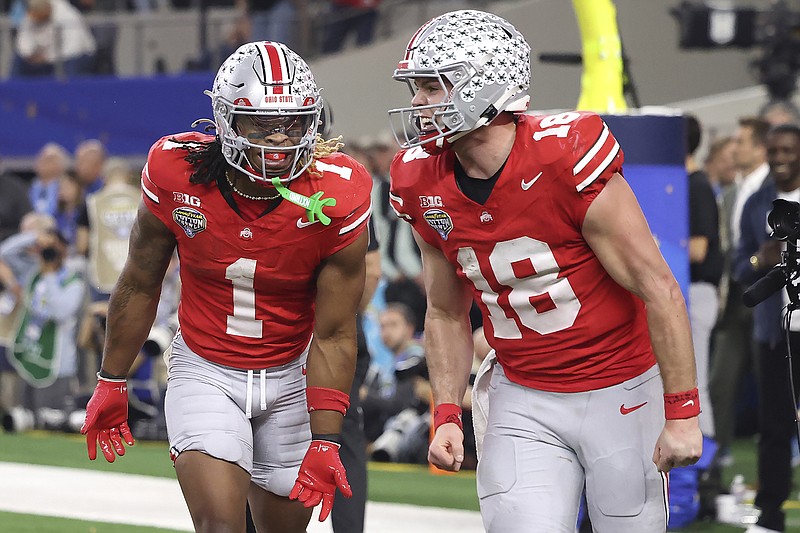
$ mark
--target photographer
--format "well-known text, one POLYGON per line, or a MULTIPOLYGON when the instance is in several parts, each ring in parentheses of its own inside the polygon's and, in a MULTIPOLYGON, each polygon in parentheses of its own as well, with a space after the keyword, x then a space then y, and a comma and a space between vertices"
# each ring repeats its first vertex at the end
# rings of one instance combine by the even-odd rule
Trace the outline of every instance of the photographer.
POLYGON ((362 406, 364 410, 365 432, 368 440, 373 441, 372 460, 399 462, 425 462, 427 450, 429 425, 430 388, 423 347, 414 337, 415 316, 407 305, 399 303, 389 303, 380 316, 381 339, 394 355, 394 371, 395 383, 393 391, 387 397, 377 390, 362 389, 362 406))
MULTIPOLYGON (((748 528, 747 533, 768 533, 785 531, 785 517, 781 507, 789 495, 791 483, 791 440, 795 430, 795 409, 797 394, 792 398, 786 359, 788 347, 781 312, 789 300, 785 289, 774 293, 754 308, 754 338, 757 344, 758 381, 759 397, 758 489, 755 504, 762 511, 757 524, 748 528)), ((741 236, 734 260, 734 277, 746 286, 759 280, 781 261, 782 242, 771 239, 765 221, 773 206, 773 200, 778 199, 800 202, 800 128, 793 125, 781 125, 772 129, 767 138, 767 150, 770 175, 762 187, 751 196, 744 205, 740 228, 741 236)), ((789 337, 793 358, 800 354, 800 316, 796 316, 790 326, 789 337)), ((798 383, 800 365, 794 364, 793 380, 798 383)))
POLYGON ((39 255, 38 270, 24 290, 25 309, 16 334, 10 361, 26 384, 23 394, 23 406, 34 412, 36 427, 52 427, 65 421, 52 419, 48 414, 66 417, 75 394, 77 369, 77 353, 75 341, 78 313, 83 301, 85 286, 79 275, 64 266, 68 243, 62 234, 53 229, 41 232, 35 242, 39 255))

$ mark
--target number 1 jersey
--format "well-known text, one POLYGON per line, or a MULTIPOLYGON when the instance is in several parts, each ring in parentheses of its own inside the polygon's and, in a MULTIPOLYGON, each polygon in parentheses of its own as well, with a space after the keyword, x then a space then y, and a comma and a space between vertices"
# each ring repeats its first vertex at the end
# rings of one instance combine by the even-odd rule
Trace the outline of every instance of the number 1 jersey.
POLYGON ((545 391, 578 392, 615 385, 640 374, 655 363, 647 327, 643 302, 611 279, 583 237, 581 229, 588 207, 615 172, 621 172, 623 152, 602 119, 597 114, 572 112, 543 117, 519 116, 514 146, 486 202, 482 205, 466 197, 459 188, 454 173, 455 154, 451 151, 431 157, 418 147, 399 152, 392 163, 390 203, 400 217, 408 221, 427 243, 442 251, 471 290, 483 316, 486 337, 511 381, 545 391))
MULTIPOLYGON (((371 177, 363 166, 345 154, 336 153, 320 160, 321 177, 305 173, 290 183, 291 190, 307 196, 323 190, 323 198, 336 198, 336 205, 325 208, 324 213, 332 218, 330 225, 309 222, 304 209, 284 200, 275 209, 255 220, 245 220, 230 207, 215 184, 193 184, 188 181, 194 168, 183 159, 187 153, 177 142, 208 142, 212 137, 194 132, 161 138, 153 145, 142 173, 143 203, 175 234, 180 261, 181 289, 179 323, 186 344, 199 355, 213 362, 241 369, 260 369, 282 365, 298 357, 309 343, 313 329, 317 271, 325 259, 355 241, 366 228, 370 212, 371 177)), ((250 201, 233 194, 237 203, 250 201)))

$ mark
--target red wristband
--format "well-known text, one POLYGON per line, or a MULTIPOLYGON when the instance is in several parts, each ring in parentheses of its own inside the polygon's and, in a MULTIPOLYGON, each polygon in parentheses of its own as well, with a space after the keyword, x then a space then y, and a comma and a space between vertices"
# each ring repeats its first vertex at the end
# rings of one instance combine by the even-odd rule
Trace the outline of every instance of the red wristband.
POLYGON ((349 395, 341 391, 334 389, 322 387, 307 387, 306 394, 308 412, 319 410, 329 410, 336 411, 344 415, 350 404, 350 400, 349 395))
POLYGON ((463 432, 462 411, 461 407, 455 404, 449 403, 437 405, 434 411, 434 431, 442 425, 446 423, 455 423, 463 432))
POLYGON ((699 396, 698 389, 695 388, 691 390, 677 393, 664 394, 665 417, 667 420, 691 418, 700 414, 699 396))

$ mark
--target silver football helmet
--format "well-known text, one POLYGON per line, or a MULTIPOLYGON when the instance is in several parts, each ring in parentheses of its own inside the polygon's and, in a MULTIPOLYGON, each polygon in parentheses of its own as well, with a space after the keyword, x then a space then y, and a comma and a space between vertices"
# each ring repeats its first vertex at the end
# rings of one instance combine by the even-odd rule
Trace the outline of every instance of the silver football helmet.
POLYGON ((301 57, 282 43, 264 41, 244 44, 235 51, 221 66, 215 78, 212 91, 205 91, 211 97, 215 123, 223 154, 228 163, 254 180, 269 181, 277 175, 283 184, 300 176, 312 163, 319 121, 323 106, 322 98, 309 67, 301 57), (275 145, 265 140, 277 132, 290 138, 290 147, 284 142, 275 145), (251 161, 247 154, 248 149, 255 149, 256 154, 260 153, 260 161, 251 161), (274 171, 275 164, 292 158, 289 167, 274 171))
POLYGON ((497 15, 475 10, 460 10, 444 14, 429 21, 416 32, 408 44, 405 55, 394 72, 393 79, 407 83, 415 95, 415 78, 435 78, 450 94, 439 104, 398 108, 389 111, 392 128, 402 148, 421 146, 428 152, 440 152, 453 141, 467 133, 489 123, 502 111, 521 113, 527 110, 529 97, 526 93, 530 84, 530 47, 522 35, 507 21, 497 15), (419 112, 424 109, 433 109, 433 121, 422 120, 419 112))

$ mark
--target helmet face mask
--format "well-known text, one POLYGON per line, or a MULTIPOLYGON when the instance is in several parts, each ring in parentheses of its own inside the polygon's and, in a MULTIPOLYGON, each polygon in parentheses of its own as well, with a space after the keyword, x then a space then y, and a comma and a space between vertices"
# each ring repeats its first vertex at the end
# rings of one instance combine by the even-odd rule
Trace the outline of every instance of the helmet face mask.
POLYGON ((269 176, 286 174, 300 155, 300 151, 305 146, 303 139, 311 130, 315 116, 311 113, 279 116, 261 114, 257 115, 235 115, 232 129, 239 137, 244 138, 244 148, 239 151, 238 165, 244 168, 247 173, 252 172, 267 180, 269 176))
POLYGON ((389 111, 393 130, 401 147, 406 147, 422 145, 431 153, 440 153, 449 147, 448 137, 463 128, 465 120, 453 101, 453 95, 462 89, 468 79, 465 73, 470 66, 460 63, 439 71, 425 71, 410 69, 398 69, 395 73, 395 79, 405 81, 411 92, 413 98, 422 85, 430 86, 431 81, 437 83, 443 96, 441 102, 395 109, 389 111), (398 136, 398 132, 402 132, 402 138, 398 136), (450 80, 461 80, 454 83, 450 80), (398 128, 398 123, 403 126, 398 128))
POLYGON ((530 47, 520 33, 509 23, 496 15, 474 10, 462 10, 444 14, 431 20, 418 30, 409 43, 403 60, 399 62, 393 76, 395 80, 406 82, 415 95, 418 79, 435 78, 449 94, 442 102, 392 109, 389 113, 393 131, 402 148, 420 146, 432 153, 438 153, 465 134, 489 123, 502 111, 525 112, 529 98, 526 93, 530 83, 530 47), (432 131, 428 120, 420 120, 420 115, 431 114, 425 110, 435 108, 433 124, 437 132, 432 131))
POLYGON ((282 43, 265 41, 244 44, 222 64, 214 81, 213 90, 206 93, 211 97, 215 123, 223 154, 229 164, 255 181, 268 181, 277 176, 283 184, 299 177, 312 163, 322 105, 322 100, 310 69, 303 59, 282 43))

